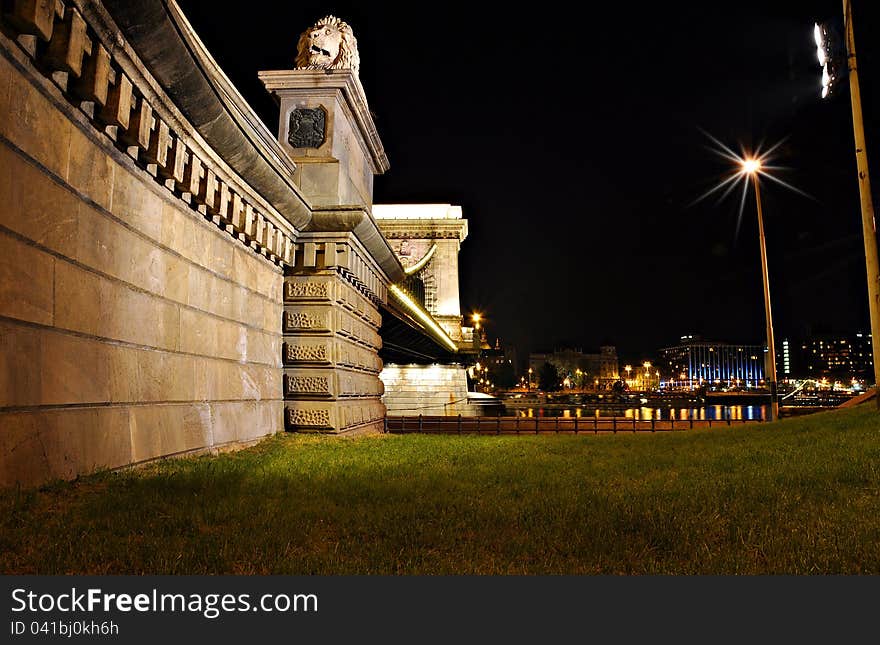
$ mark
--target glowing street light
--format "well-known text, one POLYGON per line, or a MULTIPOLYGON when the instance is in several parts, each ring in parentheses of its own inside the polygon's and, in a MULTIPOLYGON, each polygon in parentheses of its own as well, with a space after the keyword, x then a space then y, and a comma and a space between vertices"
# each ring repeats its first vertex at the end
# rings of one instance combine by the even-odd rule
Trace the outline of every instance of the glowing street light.
POLYGON ((817 49, 817 57, 819 64, 822 68, 821 83, 821 98, 826 98, 834 91, 835 85, 838 78, 838 57, 834 55, 834 43, 828 26, 818 23, 814 23, 814 38, 817 49))
POLYGON ((742 172, 748 175, 752 176, 756 173, 760 171, 761 167, 762 167, 760 159, 756 158, 745 158, 741 164, 742 168, 742 172))

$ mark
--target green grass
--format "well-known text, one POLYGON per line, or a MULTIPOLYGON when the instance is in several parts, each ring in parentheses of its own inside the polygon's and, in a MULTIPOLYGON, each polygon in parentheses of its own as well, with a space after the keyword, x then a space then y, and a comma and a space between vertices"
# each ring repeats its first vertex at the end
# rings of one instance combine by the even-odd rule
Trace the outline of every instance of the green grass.
POLYGON ((872 405, 759 425, 656 435, 479 437, 471 436, 385 436, 351 440, 288 435, 275 437, 251 449, 219 456, 166 461, 142 469, 97 475, 28 492, 0 492, 0 570, 6 573, 319 574, 428 574, 880 573, 880 419, 872 405))

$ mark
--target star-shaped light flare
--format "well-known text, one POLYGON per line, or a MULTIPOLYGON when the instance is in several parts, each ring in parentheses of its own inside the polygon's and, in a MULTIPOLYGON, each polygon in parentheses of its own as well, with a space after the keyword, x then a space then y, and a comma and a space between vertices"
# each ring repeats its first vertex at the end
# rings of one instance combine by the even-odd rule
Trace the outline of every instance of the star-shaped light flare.
POLYGON ((714 194, 723 191, 717 202, 721 203, 738 185, 742 187, 735 235, 735 239, 738 237, 750 180, 758 181, 758 177, 764 177, 784 187, 810 199, 815 198, 775 176, 771 172, 786 170, 783 166, 769 165, 773 158, 773 153, 784 143, 785 139, 781 140, 762 152, 760 145, 754 152, 749 153, 744 150, 739 155, 714 136, 705 131, 701 130, 717 147, 709 149, 723 158, 733 162, 735 166, 731 174, 723 178, 720 182, 698 197, 691 205, 692 206, 714 194))

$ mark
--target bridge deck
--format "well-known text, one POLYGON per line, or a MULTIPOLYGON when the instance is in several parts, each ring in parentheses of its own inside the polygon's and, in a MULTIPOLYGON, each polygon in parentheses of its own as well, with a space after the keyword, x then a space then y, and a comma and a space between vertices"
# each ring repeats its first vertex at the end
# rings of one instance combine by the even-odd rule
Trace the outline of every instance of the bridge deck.
POLYGON ((673 432, 704 428, 722 428, 763 422, 759 420, 736 419, 714 420, 707 419, 653 420, 639 420, 623 417, 582 418, 485 416, 479 417, 447 416, 419 416, 387 416, 385 422, 385 432, 396 434, 422 433, 429 434, 510 434, 520 435, 533 434, 587 434, 673 432))

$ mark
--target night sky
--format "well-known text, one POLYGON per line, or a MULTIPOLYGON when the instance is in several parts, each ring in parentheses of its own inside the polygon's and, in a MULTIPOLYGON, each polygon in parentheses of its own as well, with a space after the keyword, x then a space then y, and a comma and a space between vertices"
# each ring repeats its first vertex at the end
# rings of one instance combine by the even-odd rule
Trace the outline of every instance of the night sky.
MULTIPOLYGON (((361 54, 361 79, 392 166, 375 181, 375 203, 446 202, 462 205, 470 230, 460 254, 463 313, 478 310, 488 317, 488 333, 516 346, 520 354, 570 345, 593 351, 601 344, 614 343, 623 359, 647 357, 687 333, 730 342, 762 342, 764 317, 754 196, 750 191, 738 232, 739 194, 692 203, 728 173, 731 164, 714 153, 703 129, 737 150, 784 141, 772 161, 787 168, 776 175, 809 194, 808 198, 764 180, 762 190, 776 337, 868 330, 867 294, 848 83, 822 102, 812 29, 814 20, 841 19, 840 1, 657 3, 652 10, 633 3, 592 3, 580 16, 541 2, 522 13, 502 4, 422 3, 413 10, 367 2, 247 2, 221 11, 214 2, 179 1, 211 53, 274 134, 277 129, 278 109, 257 78, 257 70, 292 68, 299 33, 329 12, 352 24, 361 54)), ((872 0, 853 0, 869 160, 880 165, 880 13, 872 0)), ((880 170, 874 171, 875 201, 880 197, 880 170)))

